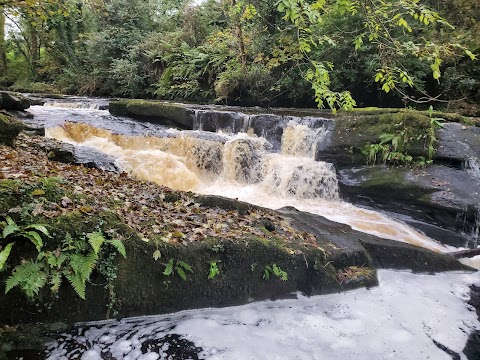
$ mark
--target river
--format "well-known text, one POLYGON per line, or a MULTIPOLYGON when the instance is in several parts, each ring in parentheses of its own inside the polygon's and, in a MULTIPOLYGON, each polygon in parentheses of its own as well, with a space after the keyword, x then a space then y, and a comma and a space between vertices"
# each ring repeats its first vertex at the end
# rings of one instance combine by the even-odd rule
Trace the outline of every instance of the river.
MULTIPOLYGON (((189 311, 157 317, 148 317, 111 322, 79 325, 74 332, 62 336, 48 347, 47 358, 54 359, 326 359, 452 359, 451 350, 465 360, 462 350, 472 329, 480 327, 475 314, 466 304, 470 285, 479 282, 478 274, 453 273, 434 275, 419 275, 404 272, 381 270, 379 274, 380 286, 374 289, 307 298, 297 293, 297 299, 256 303, 240 307, 189 311)), ((195 131, 182 131, 111 115, 107 110, 100 110, 102 102, 85 99, 64 102, 52 101, 42 106, 33 106, 28 110, 35 116, 31 123, 45 125, 47 136, 79 146, 92 147, 114 158, 118 167, 136 177, 180 190, 232 198, 273 209, 289 206, 323 216, 333 221, 344 223, 359 231, 424 247, 439 252, 458 250, 441 244, 405 224, 382 213, 358 207, 341 200, 334 165, 314 160, 316 148, 326 136, 326 128, 311 128, 299 119, 292 118, 284 130, 280 145, 271 144, 266 137, 253 135, 248 126, 237 134, 227 130, 215 133, 204 132, 200 121, 195 131)))

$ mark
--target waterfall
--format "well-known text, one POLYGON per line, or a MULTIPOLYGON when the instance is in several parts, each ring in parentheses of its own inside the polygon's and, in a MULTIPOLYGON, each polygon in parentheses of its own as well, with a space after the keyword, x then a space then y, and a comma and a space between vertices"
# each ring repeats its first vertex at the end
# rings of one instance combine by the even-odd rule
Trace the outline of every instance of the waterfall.
POLYGON ((323 134, 321 129, 311 129, 304 125, 289 123, 282 137, 282 153, 268 153, 272 146, 265 139, 248 135, 244 133, 229 137, 224 143, 219 139, 209 140, 197 137, 199 132, 175 132, 172 137, 136 136, 119 135, 112 132, 85 124, 68 122, 63 125, 47 129, 48 136, 64 141, 96 148, 109 155, 116 157, 118 165, 125 171, 130 172, 137 177, 179 190, 196 190, 201 184, 200 176, 221 176, 224 181, 250 184, 259 183, 267 193, 302 199, 309 198, 338 199, 338 184, 334 167, 330 164, 314 161, 315 144, 318 140, 319 134, 323 134))
POLYGON ((282 137, 281 150, 282 154, 303 157, 314 158, 317 147, 317 143, 325 139, 326 135, 326 131, 324 127, 322 127, 315 129, 310 128, 306 125, 299 124, 293 121, 290 121, 284 131, 282 137))
MULTIPOLYGON (((136 177, 175 189, 239 199, 259 206, 276 209, 286 206, 293 206, 300 210, 320 215, 334 221, 347 224, 359 231, 428 248, 434 251, 444 252, 448 249, 402 223, 397 222, 382 214, 359 208, 339 200, 338 183, 334 166, 328 163, 315 161, 314 156, 317 147, 324 140, 326 132, 322 127, 315 128, 291 120, 286 125, 279 148, 275 147, 265 138, 244 133, 227 135, 200 131, 179 131, 173 130, 154 132, 155 136, 124 135, 83 123, 66 123, 46 129, 46 135, 72 144, 92 147, 116 158, 116 166, 136 177), (273 152, 275 148, 281 152, 273 152)), ((121 128, 123 119, 119 119, 117 128, 121 128)))
POLYGON ((283 197, 291 197, 299 199, 338 199, 338 183, 335 171, 333 165, 323 162, 317 162, 310 158, 302 157, 287 156, 279 154, 268 154, 262 163, 262 185, 267 193, 283 197))

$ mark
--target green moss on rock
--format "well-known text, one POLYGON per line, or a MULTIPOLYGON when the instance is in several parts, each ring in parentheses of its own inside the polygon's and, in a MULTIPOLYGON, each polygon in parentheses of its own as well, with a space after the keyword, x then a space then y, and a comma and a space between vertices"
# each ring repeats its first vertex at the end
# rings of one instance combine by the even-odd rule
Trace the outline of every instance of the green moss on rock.
POLYGON ((121 116, 127 116, 127 106, 128 100, 113 100, 115 101, 110 101, 109 106, 109 112, 114 115, 121 116))
POLYGON ((130 100, 118 100, 110 102, 109 109, 112 114, 122 116, 128 116, 142 120, 144 119, 166 125, 179 127, 185 129, 193 129, 193 123, 192 112, 186 105, 182 104, 160 101, 134 99, 130 100))
POLYGON ((23 129, 23 124, 13 118, 9 116, 4 114, 0 114, 0 143, 14 147, 15 139, 18 135, 23 129))

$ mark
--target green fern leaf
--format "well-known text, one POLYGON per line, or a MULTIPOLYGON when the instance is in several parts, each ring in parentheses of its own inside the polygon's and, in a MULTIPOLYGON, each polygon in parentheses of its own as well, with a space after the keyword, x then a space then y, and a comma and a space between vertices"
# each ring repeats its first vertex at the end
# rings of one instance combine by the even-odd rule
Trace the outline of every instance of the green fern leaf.
POLYGON ((176 266, 175 269, 178 275, 185 281, 187 280, 187 277, 185 272, 180 266, 176 266))
POLYGON ((182 261, 178 261, 177 264, 177 266, 179 266, 185 270, 190 272, 194 272, 193 271, 190 265, 182 261))
POLYGON ((97 255, 100 251, 101 247, 105 241, 105 238, 102 233, 97 231, 98 232, 88 233, 87 235, 88 241, 97 255))
POLYGON ((59 272, 56 273, 55 272, 50 280, 51 288, 50 288, 53 293, 57 293, 58 292, 62 282, 62 274, 59 272))
POLYGON ((40 290, 40 289, 44 287, 47 281, 47 276, 43 270, 43 266, 41 263, 25 262, 25 263, 16 267, 12 273, 12 275, 7 279, 5 293, 7 293, 13 288, 17 286, 21 287, 28 297, 32 298, 36 296, 40 290))
POLYGON ((65 276, 70 283, 72 287, 79 297, 85 300, 86 283, 85 282, 79 275, 73 274, 65 274, 65 276))
POLYGON ((13 224, 9 224, 3 229, 2 236, 3 238, 7 238, 9 235, 13 234, 21 229, 14 223, 13 224))
POLYGON ((30 231, 23 233, 23 236, 29 239, 35 246, 37 250, 37 251, 41 251, 42 246, 43 248, 43 243, 42 239, 39 234, 35 231, 30 231))
POLYGON ((110 240, 109 242, 125 259, 126 257, 126 250, 124 245, 120 240, 116 239, 114 240, 110 240))
POLYGON ((93 251, 86 256, 78 254, 74 254, 70 256, 70 261, 69 265, 70 265, 75 275, 78 275, 84 281, 89 280, 91 274, 96 265, 98 259, 98 255, 93 251))
POLYGON ((2 270, 5 265, 6 261, 7 261, 14 243, 10 243, 6 245, 6 246, 0 253, 0 270, 2 270))

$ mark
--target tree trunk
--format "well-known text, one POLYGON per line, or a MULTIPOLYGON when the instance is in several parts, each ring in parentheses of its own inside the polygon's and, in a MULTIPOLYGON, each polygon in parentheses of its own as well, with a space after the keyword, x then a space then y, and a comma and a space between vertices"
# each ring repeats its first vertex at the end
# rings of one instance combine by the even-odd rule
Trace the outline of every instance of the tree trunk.
MULTIPOLYGON (((242 28, 239 14, 236 14, 235 17, 234 22, 235 34, 237 38, 239 49, 240 58, 242 65, 246 65, 246 55, 242 28)), ((231 0, 232 7, 236 7, 236 0, 231 0)))
POLYGON ((40 57, 40 43, 39 38, 38 31, 35 26, 29 24, 30 40, 30 50, 31 60, 30 58, 32 73, 34 80, 37 80, 38 76, 38 69, 40 57))
POLYGON ((5 43, 5 15, 3 7, 0 7, 0 76, 4 76, 6 75, 7 67, 6 50, 5 43))

